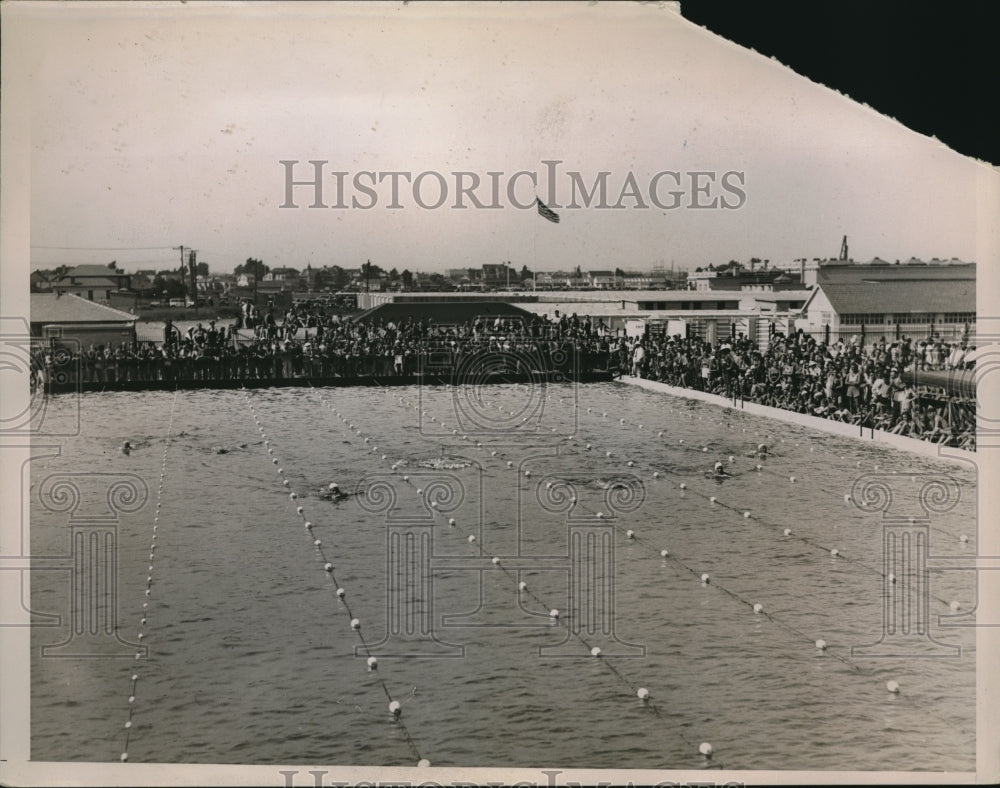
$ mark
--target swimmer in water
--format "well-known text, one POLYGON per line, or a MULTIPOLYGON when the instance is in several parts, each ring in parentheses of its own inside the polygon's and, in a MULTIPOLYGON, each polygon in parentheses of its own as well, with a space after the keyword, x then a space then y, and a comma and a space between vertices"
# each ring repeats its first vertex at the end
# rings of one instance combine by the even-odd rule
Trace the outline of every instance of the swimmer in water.
POLYGON ((127 440, 123 442, 121 449, 122 454, 127 455, 131 454, 132 448, 131 443, 127 440))
POLYGON ((337 483, 329 483, 327 490, 319 496, 325 500, 330 500, 336 502, 347 498, 348 494, 341 491, 337 483))
POLYGON ((726 470, 723 461, 716 461, 712 473, 705 471, 705 477, 714 479, 717 483, 721 483, 724 479, 731 478, 732 475, 726 470))

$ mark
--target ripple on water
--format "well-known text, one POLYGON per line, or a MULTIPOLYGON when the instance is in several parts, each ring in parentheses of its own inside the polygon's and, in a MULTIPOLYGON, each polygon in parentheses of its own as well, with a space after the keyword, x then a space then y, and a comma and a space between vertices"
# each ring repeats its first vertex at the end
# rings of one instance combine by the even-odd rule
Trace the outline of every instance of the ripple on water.
MULTIPOLYGON (((404 719, 423 755, 437 765, 704 768, 696 743, 710 740, 727 769, 970 770, 974 764, 975 682, 972 629, 938 625, 941 603, 932 598, 931 632, 942 641, 966 646, 966 656, 947 660, 839 660, 882 636, 880 517, 843 501, 857 477, 873 469, 950 474, 971 492, 973 472, 879 447, 616 384, 547 388, 554 397, 532 418, 535 434, 424 435, 418 414, 379 390, 289 389, 252 392, 256 411, 347 596, 342 602, 271 463, 240 392, 187 391, 177 398, 163 487, 148 632, 150 660, 131 662, 33 659, 32 751, 36 759, 116 760, 130 670, 140 670, 130 761, 411 764, 414 754, 387 714, 382 682, 402 701, 404 719), (466 647, 461 658, 380 658, 377 672, 368 671, 348 621, 357 616, 371 644, 387 633, 386 550, 393 517, 414 517, 424 510, 390 463, 414 475, 446 472, 463 484, 453 527, 437 516, 432 552, 453 562, 436 574, 431 598, 438 639, 466 647), (547 655, 538 649, 560 644, 573 620, 567 585, 568 513, 560 508, 541 509, 535 484, 564 479, 580 490, 573 517, 601 509, 615 534, 615 633, 622 642, 646 648, 640 656, 592 658, 582 645, 579 659, 547 655), (313 495, 333 479, 345 490, 375 478, 396 479, 396 509, 371 513, 353 499, 334 505, 313 495), (625 473, 641 479, 645 493, 633 511, 611 511, 602 488, 625 473), (477 557, 501 554, 511 577, 491 565, 484 575, 454 559, 477 557), (720 458, 733 475, 720 486, 704 476, 720 458), (440 615, 481 615, 466 626, 440 627, 440 615), (335 405, 363 434, 350 433, 321 400, 335 405), (766 441, 775 449, 757 472, 756 445, 766 441), (648 687, 659 714, 635 698, 636 686, 648 687), (505 467, 530 457, 531 479, 505 467), (514 567, 517 551, 536 562, 527 570, 514 567), (901 682, 899 696, 884 691, 889 678, 901 682), (558 627, 546 615, 553 606, 564 612, 558 627), (524 579, 534 597, 515 590, 524 579)), ((48 473, 92 468, 141 474, 154 497, 141 512, 123 515, 118 527, 122 632, 132 633, 142 600, 151 525, 173 392, 82 396, 81 435, 66 438, 61 455, 32 470, 35 485, 48 473), (125 438, 138 447, 128 458, 116 451, 125 438)), ((933 522, 932 546, 974 550, 957 538, 975 532, 975 494, 933 522)), ((66 553, 65 516, 32 507, 32 550, 41 555, 66 553)), ((455 390, 442 388, 392 390, 443 421, 454 422, 455 390)), ((530 390, 523 386, 483 386, 476 393, 484 408, 531 409, 530 390)), ((43 612, 63 609, 66 590, 52 572, 32 578, 32 606, 43 612)), ((931 579, 933 593, 974 606, 974 575, 957 572, 931 579)), ((36 647, 65 638, 66 630, 36 628, 31 633, 36 647)))

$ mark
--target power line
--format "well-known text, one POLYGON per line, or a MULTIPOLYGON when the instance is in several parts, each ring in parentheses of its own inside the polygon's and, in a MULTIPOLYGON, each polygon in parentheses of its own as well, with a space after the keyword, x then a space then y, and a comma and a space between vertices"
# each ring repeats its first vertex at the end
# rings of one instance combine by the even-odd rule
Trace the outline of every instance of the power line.
POLYGON ((163 247, 90 247, 33 245, 29 248, 35 249, 58 250, 87 251, 140 251, 163 250, 172 250, 176 247, 161 246, 163 247))
MULTIPOLYGON (((168 259, 162 258, 154 260, 130 260, 120 263, 129 265, 160 264, 166 265, 175 262, 172 258, 168 259)), ((65 261, 50 261, 32 261, 32 266, 42 266, 49 265, 54 266, 71 265, 65 261)))

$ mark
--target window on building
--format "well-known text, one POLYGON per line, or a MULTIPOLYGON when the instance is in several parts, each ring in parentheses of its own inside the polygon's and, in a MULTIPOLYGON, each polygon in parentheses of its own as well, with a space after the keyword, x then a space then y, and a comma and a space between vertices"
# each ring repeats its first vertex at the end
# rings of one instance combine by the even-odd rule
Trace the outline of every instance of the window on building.
POLYGON ((883 313, 846 313, 841 316, 840 324, 844 326, 863 325, 861 324, 870 325, 885 322, 887 316, 883 313))
POLYGON ((940 322, 955 324, 963 324, 967 322, 975 322, 976 318, 976 312, 960 312, 958 313, 945 313, 941 315, 940 322))

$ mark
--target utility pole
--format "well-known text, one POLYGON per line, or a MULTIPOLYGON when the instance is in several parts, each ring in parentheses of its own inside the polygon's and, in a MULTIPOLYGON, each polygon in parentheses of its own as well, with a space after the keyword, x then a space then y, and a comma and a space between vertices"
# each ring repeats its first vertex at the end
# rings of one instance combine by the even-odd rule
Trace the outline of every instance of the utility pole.
POLYGON ((184 252, 185 248, 183 244, 178 247, 173 247, 180 250, 180 268, 182 291, 186 298, 186 295, 187 288, 185 284, 185 263, 184 252))
POLYGON ((192 292, 192 299, 194 304, 196 318, 199 315, 197 283, 196 264, 196 250, 190 248, 189 252, 188 263, 192 292))

